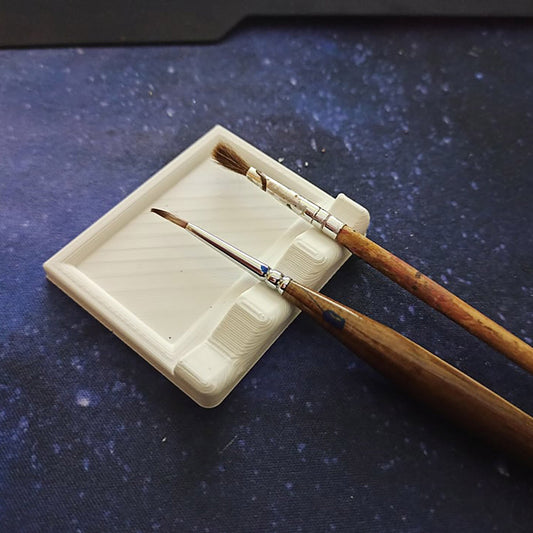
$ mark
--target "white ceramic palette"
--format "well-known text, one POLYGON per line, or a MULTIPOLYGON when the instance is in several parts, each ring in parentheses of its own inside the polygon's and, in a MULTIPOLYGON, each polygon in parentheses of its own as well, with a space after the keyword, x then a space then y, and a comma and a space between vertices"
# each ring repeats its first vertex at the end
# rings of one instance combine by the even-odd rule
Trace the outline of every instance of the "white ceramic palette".
POLYGON ((165 209, 211 232, 313 289, 320 289, 349 256, 348 252, 242 177, 212 162, 210 155, 215 145, 222 141, 231 145, 251 164, 324 207, 362 233, 368 228, 369 216, 365 209, 342 194, 335 199, 220 126, 216 126, 51 258, 44 265, 46 276, 203 407, 214 407, 223 400, 296 316, 298 312, 277 293, 183 230, 149 211, 153 207, 165 209))

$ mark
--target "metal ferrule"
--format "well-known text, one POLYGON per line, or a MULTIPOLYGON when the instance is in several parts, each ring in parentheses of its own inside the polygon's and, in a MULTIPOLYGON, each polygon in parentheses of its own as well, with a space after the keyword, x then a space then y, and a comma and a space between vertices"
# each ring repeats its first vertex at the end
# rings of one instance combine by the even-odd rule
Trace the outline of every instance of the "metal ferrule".
POLYGON ((298 215, 308 222, 317 227, 329 237, 335 239, 345 223, 338 219, 329 212, 313 202, 304 197, 253 167, 249 167, 246 175, 248 179, 258 186, 264 191, 269 193, 281 203, 285 205, 298 215))
POLYGON ((290 282, 291 278, 282 274, 282 273, 276 270, 269 268, 267 275, 264 279, 268 286, 272 288, 277 290, 280 294, 284 293, 285 289, 290 282))
POLYGON ((271 288, 276 289, 282 295, 286 287, 290 283, 291 278, 276 270, 272 269, 266 264, 242 251, 216 236, 197 226, 189 223, 185 229, 192 234, 214 249, 218 251, 259 279, 264 281, 271 288))

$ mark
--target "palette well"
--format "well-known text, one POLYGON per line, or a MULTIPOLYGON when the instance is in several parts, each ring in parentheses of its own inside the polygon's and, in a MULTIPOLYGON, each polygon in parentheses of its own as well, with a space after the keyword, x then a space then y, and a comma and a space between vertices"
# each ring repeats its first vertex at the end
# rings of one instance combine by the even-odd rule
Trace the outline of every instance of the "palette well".
POLYGON ((239 176, 215 164, 211 158, 211 151, 218 142, 229 143, 253 165, 322 206, 364 234, 370 221, 366 209, 342 194, 335 199, 222 127, 216 126, 46 262, 44 266, 47 277, 199 404, 205 407, 214 407, 223 400, 297 315, 298 311, 272 290, 187 233, 150 212, 152 206, 167 210, 202 227, 313 289, 320 289, 351 254, 239 176))

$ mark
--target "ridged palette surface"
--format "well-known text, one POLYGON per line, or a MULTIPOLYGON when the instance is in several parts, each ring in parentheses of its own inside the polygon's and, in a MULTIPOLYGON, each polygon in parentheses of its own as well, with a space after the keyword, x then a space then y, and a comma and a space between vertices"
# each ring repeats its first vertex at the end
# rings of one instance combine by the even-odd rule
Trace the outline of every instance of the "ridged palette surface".
POLYGON ((333 241, 310 226, 242 177, 214 164, 209 155, 219 141, 230 143, 254 165, 340 216, 359 231, 366 231, 369 218, 365 209, 343 195, 334 199, 218 125, 45 263, 44 267, 49 278, 202 406, 211 407, 219 404, 294 318, 298 312, 277 294, 189 234, 150 212, 151 207, 166 209, 198 225, 315 289, 320 289, 350 255, 333 241))

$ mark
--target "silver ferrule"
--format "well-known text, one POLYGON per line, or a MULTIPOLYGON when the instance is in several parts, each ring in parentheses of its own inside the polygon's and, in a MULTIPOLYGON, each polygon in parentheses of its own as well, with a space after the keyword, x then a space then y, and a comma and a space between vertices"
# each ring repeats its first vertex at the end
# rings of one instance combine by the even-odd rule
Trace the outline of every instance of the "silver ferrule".
POLYGON ((251 166, 246 173, 247 178, 264 191, 269 193, 276 199, 312 225, 318 228, 331 238, 335 239, 345 223, 338 219, 328 211, 289 188, 258 170, 251 166))
POLYGON ((223 240, 196 225, 188 223, 185 229, 199 239, 221 253, 246 270, 257 278, 264 281, 270 288, 277 289, 280 294, 283 294, 284 290, 291 280, 291 278, 276 270, 272 269, 266 264, 242 251, 223 240))
POLYGON ((274 269, 269 269, 264 279, 268 286, 272 288, 277 290, 280 294, 284 293, 285 289, 290 282, 291 278, 274 269))

